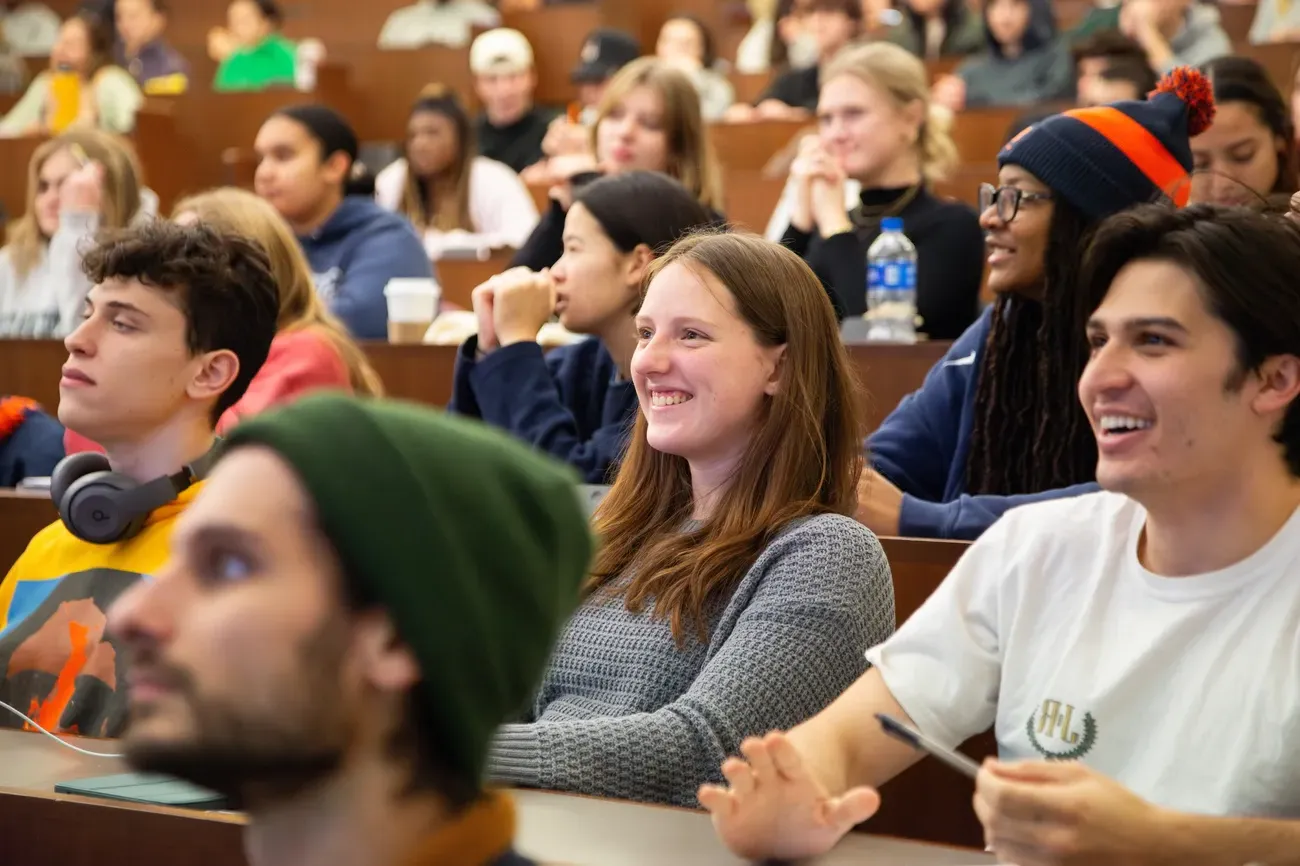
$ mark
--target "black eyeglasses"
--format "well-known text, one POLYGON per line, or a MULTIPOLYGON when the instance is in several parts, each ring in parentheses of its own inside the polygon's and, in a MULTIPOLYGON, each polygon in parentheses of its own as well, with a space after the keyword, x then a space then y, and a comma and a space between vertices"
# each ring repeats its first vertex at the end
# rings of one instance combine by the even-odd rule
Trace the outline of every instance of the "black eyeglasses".
POLYGON ((1051 194, 1030 192, 1009 186, 995 187, 991 184, 985 183, 979 187, 979 209, 981 214, 996 205, 996 214, 1001 222, 1008 223, 1015 218, 1023 202, 1046 201, 1053 199, 1051 194))

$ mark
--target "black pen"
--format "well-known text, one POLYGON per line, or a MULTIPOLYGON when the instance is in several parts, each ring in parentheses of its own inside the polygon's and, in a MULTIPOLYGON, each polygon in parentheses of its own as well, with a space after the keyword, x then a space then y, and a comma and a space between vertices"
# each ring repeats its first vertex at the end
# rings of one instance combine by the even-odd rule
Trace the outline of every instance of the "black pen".
POLYGON ((951 768, 972 779, 976 778, 980 770, 980 765, 965 755, 940 745, 909 726, 885 714, 878 713, 874 715, 887 734, 917 749, 935 757, 951 768))

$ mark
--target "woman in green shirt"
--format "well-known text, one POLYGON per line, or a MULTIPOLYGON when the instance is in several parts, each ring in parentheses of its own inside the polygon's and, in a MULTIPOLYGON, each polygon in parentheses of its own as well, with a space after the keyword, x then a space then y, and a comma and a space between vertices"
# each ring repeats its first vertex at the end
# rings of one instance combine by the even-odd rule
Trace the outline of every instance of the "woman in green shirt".
POLYGON ((294 81, 296 45, 278 32, 284 18, 282 11, 274 0, 232 0, 227 11, 228 28, 215 30, 209 37, 209 52, 219 63, 213 87, 218 91, 239 91, 258 90, 277 85, 292 85, 294 81))

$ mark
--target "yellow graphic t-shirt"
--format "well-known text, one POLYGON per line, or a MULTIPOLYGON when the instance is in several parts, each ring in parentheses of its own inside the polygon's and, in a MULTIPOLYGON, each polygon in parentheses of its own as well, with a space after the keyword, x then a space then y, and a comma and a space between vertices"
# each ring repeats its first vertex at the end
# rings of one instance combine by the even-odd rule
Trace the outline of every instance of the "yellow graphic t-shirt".
MULTIPOLYGON (((123 677, 125 661, 112 639, 105 635, 106 613, 113 602, 140 578, 155 573, 166 559, 169 539, 176 518, 203 486, 200 482, 185 490, 175 501, 155 510, 138 536, 112 545, 94 545, 74 537, 60 521, 52 524, 36 535, 0 585, 0 699, 30 716, 47 730, 105 737, 118 736, 126 720, 125 695, 116 688, 123 677)), ((0 709, 0 727, 27 726, 20 718, 0 709)))

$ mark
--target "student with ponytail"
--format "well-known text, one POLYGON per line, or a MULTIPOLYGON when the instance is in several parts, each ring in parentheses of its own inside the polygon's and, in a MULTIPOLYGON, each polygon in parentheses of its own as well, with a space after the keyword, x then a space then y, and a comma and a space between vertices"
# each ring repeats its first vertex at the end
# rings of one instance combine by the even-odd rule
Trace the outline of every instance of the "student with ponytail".
POLYGON ((928 374, 922 388, 904 399, 866 443, 872 468, 859 487, 859 519, 879 534, 972 539, 978 536, 1012 506, 1096 490, 1097 443, 1075 392, 1089 352, 1084 325, 1099 299, 1088 297, 1079 279, 1080 253, 1095 227, 1107 217, 1146 202, 1171 201, 1181 207, 1190 197, 1191 138, 1209 127, 1215 111, 1209 81, 1197 70, 1182 67, 1163 80, 1150 100, 1072 110, 1050 117, 1020 133, 1000 152, 998 186, 983 186, 981 224, 987 233, 989 285, 997 299, 928 374))
POLYGON ((881 42, 850 48, 840 53, 825 69, 818 108, 820 133, 805 139, 791 169, 789 222, 781 242, 803 257, 826 285, 840 319, 865 313, 866 251, 886 217, 902 217, 905 231, 918 250, 918 311, 923 320, 922 330, 934 339, 955 339, 976 319, 983 262, 983 239, 977 216, 968 205, 935 197, 928 186, 946 175, 957 162, 957 150, 947 131, 948 118, 932 109, 924 63, 897 45, 881 42), (846 184, 860 188, 860 201, 846 208, 846 184))
POLYGON ((276 112, 263 125, 254 144, 258 159, 254 190, 280 213, 295 233, 311 267, 316 288, 328 306, 357 339, 386 339, 387 309, 383 291, 390 279, 402 277, 433 277, 432 267, 420 240, 407 220, 380 207, 373 199, 374 183, 357 159, 359 147, 356 134, 345 119, 323 104, 291 106, 276 112))

